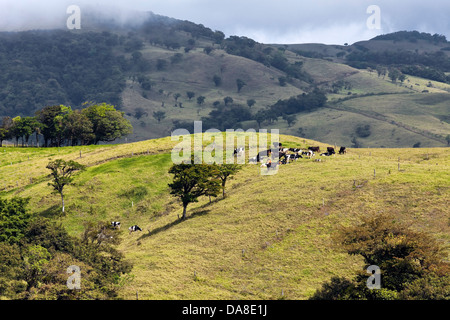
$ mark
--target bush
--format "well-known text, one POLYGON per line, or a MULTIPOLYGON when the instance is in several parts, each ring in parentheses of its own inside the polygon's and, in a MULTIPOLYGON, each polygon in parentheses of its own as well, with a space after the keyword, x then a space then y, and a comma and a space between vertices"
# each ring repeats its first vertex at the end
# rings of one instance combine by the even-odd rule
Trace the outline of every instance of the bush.
POLYGON ((435 239, 424 233, 414 231, 410 229, 392 214, 378 214, 374 217, 368 216, 363 217, 361 222, 358 226, 342 227, 334 236, 334 240, 351 255, 358 255, 364 258, 364 263, 368 266, 375 265, 379 267, 381 272, 381 289, 374 289, 370 290, 367 286, 367 275, 366 270, 362 270, 351 280, 343 278, 333 278, 318 290, 311 299, 342 300, 366 300, 424 299, 450 299, 450 288, 449 265, 444 261, 445 255, 443 250, 435 239))
POLYGON ((356 135, 361 138, 365 138, 370 136, 371 134, 371 126, 368 124, 364 125, 358 125, 355 131, 356 135))

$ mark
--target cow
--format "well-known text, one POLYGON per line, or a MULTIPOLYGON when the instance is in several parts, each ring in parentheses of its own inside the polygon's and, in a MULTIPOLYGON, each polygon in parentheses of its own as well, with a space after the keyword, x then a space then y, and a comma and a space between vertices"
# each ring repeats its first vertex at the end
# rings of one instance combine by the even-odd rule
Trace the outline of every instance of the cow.
POLYGON ((121 226, 120 222, 116 221, 112 221, 114 222, 111 222, 111 227, 112 225, 113 229, 120 229, 120 225, 121 226))
POLYGON ((333 147, 327 147, 327 153, 334 154, 335 154, 335 151, 333 147))
POLYGON ((234 150, 234 155, 241 156, 244 152, 245 154, 245 148, 243 147, 241 147, 234 150))
POLYGON ((135 225, 130 227, 129 228, 129 233, 131 234, 133 232, 138 231, 142 231, 142 230, 139 226, 135 225))
POLYGON ((333 154, 329 152, 325 153, 320 154, 320 156, 330 156, 333 154))
POLYGON ((340 147, 339 154, 344 154, 348 151, 346 151, 346 147, 340 147))
POLYGON ((318 147, 309 147, 308 150, 310 150, 314 152, 320 152, 320 147, 316 146, 318 147))
POLYGON ((294 154, 287 155, 287 160, 290 161, 296 161, 300 158, 304 158, 302 156, 296 153, 294 154))
POLYGON ((311 150, 307 150, 309 151, 303 151, 301 154, 306 156, 307 157, 311 158, 312 157, 315 155, 313 151, 311 150))

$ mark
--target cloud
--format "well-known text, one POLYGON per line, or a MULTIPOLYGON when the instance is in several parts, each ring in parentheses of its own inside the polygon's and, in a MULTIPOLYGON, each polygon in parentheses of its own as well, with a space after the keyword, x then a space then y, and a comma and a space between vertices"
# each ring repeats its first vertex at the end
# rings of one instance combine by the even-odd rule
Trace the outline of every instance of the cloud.
POLYGON ((281 43, 316 42, 332 44, 346 42, 351 43, 362 40, 366 40, 378 34, 404 30, 416 30, 424 32, 443 34, 450 38, 450 19, 446 16, 450 9, 450 2, 446 0, 421 1, 417 0, 399 0, 395 1, 381 0, 318 0, 311 2, 292 0, 178 0, 54 0, 1 0, 0 5, 0 30, 23 30, 28 29, 64 27, 68 16, 66 12, 67 7, 72 4, 80 6, 83 12, 93 10, 104 16, 111 15, 117 21, 122 21, 132 16, 132 11, 151 11, 158 14, 202 24, 214 30, 222 30, 227 36, 234 35, 248 36, 260 42, 281 43), (381 30, 371 30, 367 28, 366 22, 370 15, 366 10, 373 3, 381 8, 381 30))

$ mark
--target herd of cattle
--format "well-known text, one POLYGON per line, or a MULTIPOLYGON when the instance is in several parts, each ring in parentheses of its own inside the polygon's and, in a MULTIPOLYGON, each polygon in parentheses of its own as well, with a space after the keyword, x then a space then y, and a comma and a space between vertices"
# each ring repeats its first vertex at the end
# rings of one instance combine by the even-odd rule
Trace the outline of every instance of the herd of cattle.
MULTIPOLYGON (((306 151, 299 148, 283 148, 281 142, 278 145, 278 161, 273 162, 275 153, 270 149, 259 152, 255 157, 249 159, 249 163, 258 163, 262 162, 268 158, 267 162, 262 163, 260 167, 265 167, 268 169, 275 169, 279 165, 287 164, 293 161, 296 161, 301 158, 308 158, 310 159, 316 155, 314 154, 319 152, 320 156, 330 156, 336 153, 334 147, 327 147, 327 152, 320 153, 320 147, 309 147, 306 151)), ((234 150, 235 156, 240 156, 245 155, 245 148, 238 148, 234 150)), ((128 228, 130 234, 136 231, 143 231, 138 225, 134 225, 128 228)), ((111 225, 113 229, 120 229, 121 223, 117 221, 112 221, 111 225)), ((344 154, 347 152, 346 147, 340 147, 339 154, 344 154)), ((273 147, 276 147, 275 143, 273 147)))
MULTIPOLYGON (((280 165, 287 164, 293 161, 296 161, 301 158, 307 158, 311 159, 317 152, 322 156, 330 156, 336 154, 334 147, 327 147, 327 152, 320 153, 320 147, 309 147, 306 151, 299 148, 283 148, 281 143, 279 143, 278 148, 278 161, 273 162, 275 153, 270 149, 259 152, 255 157, 249 159, 249 163, 261 163, 261 167, 265 167, 269 169, 273 169, 280 165), (266 158, 268 158, 267 162, 262 163, 266 158)), ((240 156, 245 154, 245 148, 239 148, 234 150, 235 156, 240 156)), ((344 154, 347 152, 346 147, 341 147, 338 154, 344 154)))

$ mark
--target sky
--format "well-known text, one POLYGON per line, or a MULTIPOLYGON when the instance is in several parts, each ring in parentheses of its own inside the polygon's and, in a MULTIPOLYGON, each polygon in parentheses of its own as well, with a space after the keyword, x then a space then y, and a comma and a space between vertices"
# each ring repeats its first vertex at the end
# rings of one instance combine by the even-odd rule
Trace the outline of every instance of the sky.
POLYGON ((66 11, 71 4, 80 7, 81 29, 83 25, 83 13, 93 9, 100 15, 111 15, 119 20, 133 18, 136 12, 150 12, 170 17, 194 22, 215 30, 223 31, 228 36, 235 35, 248 37, 262 43, 294 44, 299 43, 351 44, 358 41, 368 40, 378 35, 404 30, 443 34, 450 40, 450 1, 446 0, 318 0, 312 1, 290 0, 142 0, 0 0, 0 31, 12 31, 66 27, 66 22, 71 14, 66 11))

